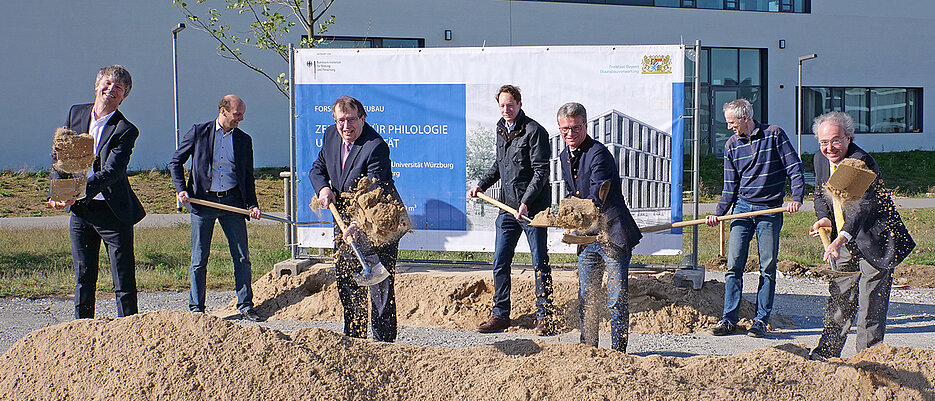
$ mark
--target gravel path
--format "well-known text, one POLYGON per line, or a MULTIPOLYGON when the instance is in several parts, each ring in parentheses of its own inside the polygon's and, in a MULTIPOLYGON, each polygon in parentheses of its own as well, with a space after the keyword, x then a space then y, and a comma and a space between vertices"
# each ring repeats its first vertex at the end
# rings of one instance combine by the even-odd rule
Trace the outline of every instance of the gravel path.
MULTIPOLYGON (((787 343, 803 343, 810 347, 816 344, 821 331, 828 284, 820 280, 807 278, 790 278, 779 276, 774 312, 790 317, 796 322, 796 328, 770 332, 768 338, 756 339, 741 334, 723 337, 714 337, 703 334, 677 335, 631 334, 628 352, 635 355, 691 356, 696 355, 727 355, 787 343)), ((886 343, 896 346, 935 349, 935 290, 893 289, 888 317, 886 343)), ((4 352, 14 343, 33 330, 72 320, 73 302, 67 298, 26 299, 22 298, 2 298, 0 302, 0 351, 4 352)), ((426 346, 463 347, 482 345, 496 345, 499 341, 523 339, 556 343, 574 343, 578 341, 578 331, 550 337, 538 337, 532 334, 516 333, 481 334, 471 331, 410 327, 400 327, 398 343, 426 346)), ((161 292, 140 294, 140 312, 166 309, 187 310, 188 293, 161 292)), ((343 328, 342 322, 325 321, 309 322, 287 321, 271 321, 260 324, 289 333, 304 327, 314 327, 341 332, 343 328)), ((210 311, 227 305, 235 296, 232 291, 208 293, 207 305, 210 311)), ((112 294, 103 294, 98 301, 98 316, 115 316, 116 312, 112 294)), ((757 273, 747 273, 744 280, 744 296, 753 301, 757 278, 757 273)), ((852 331, 842 356, 848 357, 854 355, 852 331)), ((723 280, 724 272, 707 272, 707 280, 723 280)), ((609 347, 609 339, 604 332, 600 347, 609 347)), ((239 324, 255 324, 235 318, 239 324)))

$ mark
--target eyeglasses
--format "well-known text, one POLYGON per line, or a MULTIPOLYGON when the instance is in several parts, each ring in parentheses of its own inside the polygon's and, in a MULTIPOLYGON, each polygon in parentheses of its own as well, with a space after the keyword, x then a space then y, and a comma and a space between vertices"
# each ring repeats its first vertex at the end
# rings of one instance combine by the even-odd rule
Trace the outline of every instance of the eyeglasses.
POLYGON ((336 123, 342 125, 346 123, 349 124, 353 124, 357 123, 360 119, 360 117, 353 116, 351 117, 347 117, 343 118, 335 119, 336 123))
POLYGON ((827 147, 830 145, 837 147, 841 146, 844 142, 845 139, 841 137, 830 140, 820 140, 818 144, 822 147, 827 147))
POLYGON ((571 132, 573 132, 577 134, 581 133, 584 129, 585 127, 580 124, 569 127, 561 127, 559 128, 561 133, 563 134, 567 134, 571 132))

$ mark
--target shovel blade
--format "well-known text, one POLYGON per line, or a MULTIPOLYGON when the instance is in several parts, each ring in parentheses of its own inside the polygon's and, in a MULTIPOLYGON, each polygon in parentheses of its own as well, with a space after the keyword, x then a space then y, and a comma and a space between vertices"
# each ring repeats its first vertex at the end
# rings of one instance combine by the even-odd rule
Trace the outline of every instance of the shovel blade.
POLYGON ((352 275, 352 277, 359 286, 370 286, 378 284, 382 282, 388 278, 390 274, 375 255, 370 255, 362 260, 361 260, 363 267, 360 272, 352 275))

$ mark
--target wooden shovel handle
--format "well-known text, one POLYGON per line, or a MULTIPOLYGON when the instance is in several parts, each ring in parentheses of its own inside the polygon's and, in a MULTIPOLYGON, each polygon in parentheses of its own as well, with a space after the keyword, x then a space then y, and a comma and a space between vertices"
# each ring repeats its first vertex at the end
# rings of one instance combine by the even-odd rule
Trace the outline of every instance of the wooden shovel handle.
POLYGON ((328 207, 332 214, 336 223, 337 223, 341 230, 342 234, 346 232, 347 228, 336 207, 334 202, 330 202, 328 207))
POLYGON ((189 198, 190 203, 200 205, 241 214, 250 216, 250 211, 246 209, 240 208, 219 203, 200 199, 194 198, 189 198))
MULTIPOLYGON (((514 215, 517 214, 517 210, 495 199, 490 197, 481 191, 477 192, 477 197, 482 199, 514 215)), ((527 216, 521 216, 523 220, 527 222, 532 222, 527 216)))
MULTIPOLYGON (((786 207, 777 207, 769 209, 721 216, 717 216, 717 221, 722 221, 740 218, 756 216, 777 213, 781 213, 787 211, 786 207)), ((668 224, 658 225, 639 228, 641 232, 651 232, 674 228, 697 225, 706 223, 706 219, 697 219, 693 220, 685 221, 668 224)))
POLYGON ((818 230, 819 236, 825 249, 827 249, 830 245, 830 240, 829 236, 830 228, 826 227, 819 227, 818 230))

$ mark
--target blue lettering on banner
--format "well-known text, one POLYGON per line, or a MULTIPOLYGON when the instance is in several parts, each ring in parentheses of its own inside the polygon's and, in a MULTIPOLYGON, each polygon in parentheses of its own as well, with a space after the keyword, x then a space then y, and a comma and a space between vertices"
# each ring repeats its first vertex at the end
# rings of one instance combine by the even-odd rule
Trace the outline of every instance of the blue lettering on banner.
MULTIPOLYGON (((334 121, 331 113, 332 105, 338 97, 348 95, 359 99, 367 112, 366 121, 384 138, 390 149, 391 167, 396 187, 410 214, 414 230, 467 230, 465 189, 466 177, 466 124, 465 120, 466 100, 464 84, 298 84, 295 90, 296 113, 296 167, 300 180, 297 186, 297 203, 305 206, 316 193, 308 179, 308 174, 320 151, 324 132, 334 121)), ((298 217, 301 222, 320 219, 308 207, 298 207, 298 217)))

